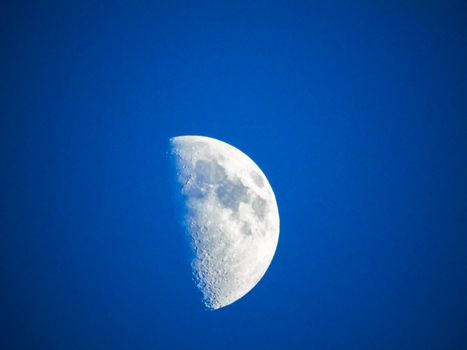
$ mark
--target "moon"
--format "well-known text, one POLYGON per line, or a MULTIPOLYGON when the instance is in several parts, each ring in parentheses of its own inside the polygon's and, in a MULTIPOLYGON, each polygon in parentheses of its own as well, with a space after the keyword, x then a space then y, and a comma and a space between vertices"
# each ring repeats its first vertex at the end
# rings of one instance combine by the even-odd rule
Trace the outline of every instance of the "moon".
POLYGON ((279 240, 279 213, 274 193, 266 177, 259 167, 245 154, 236 148, 217 139, 200 136, 178 136, 170 139, 170 153, 174 160, 177 172, 177 178, 185 209, 184 226, 191 242, 192 256, 191 266, 195 284, 202 294, 202 302, 208 310, 215 310, 231 304, 246 295, 263 277, 272 261, 279 240))

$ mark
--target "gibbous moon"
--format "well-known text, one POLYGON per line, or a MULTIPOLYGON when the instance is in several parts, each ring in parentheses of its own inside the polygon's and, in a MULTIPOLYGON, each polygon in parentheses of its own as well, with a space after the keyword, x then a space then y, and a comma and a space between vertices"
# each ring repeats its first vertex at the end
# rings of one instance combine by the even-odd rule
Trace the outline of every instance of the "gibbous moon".
POLYGON ((279 215, 276 200, 272 189, 267 179, 259 167, 246 155, 236 148, 216 139, 199 136, 180 136, 171 139, 171 154, 175 159, 178 179, 185 206, 185 228, 192 242, 193 258, 191 265, 196 286, 202 292, 204 305, 211 310, 225 307, 247 294, 261 279, 270 265, 278 243, 279 233, 279 215))

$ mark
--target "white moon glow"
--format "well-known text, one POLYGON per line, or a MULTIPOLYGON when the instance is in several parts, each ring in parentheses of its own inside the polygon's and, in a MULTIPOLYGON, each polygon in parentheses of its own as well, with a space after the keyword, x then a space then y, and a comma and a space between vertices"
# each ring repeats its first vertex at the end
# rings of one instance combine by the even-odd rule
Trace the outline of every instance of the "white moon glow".
POLYGON ((261 170, 250 158, 239 150, 221 141, 212 138, 197 136, 179 136, 171 139, 171 153, 175 158, 179 183, 185 200, 185 227, 191 238, 194 256, 191 264, 196 285, 203 294, 203 302, 208 309, 216 309, 229 305, 242 297, 252 289, 264 275, 271 262, 277 246, 279 235, 279 215, 276 200, 270 184, 261 170))

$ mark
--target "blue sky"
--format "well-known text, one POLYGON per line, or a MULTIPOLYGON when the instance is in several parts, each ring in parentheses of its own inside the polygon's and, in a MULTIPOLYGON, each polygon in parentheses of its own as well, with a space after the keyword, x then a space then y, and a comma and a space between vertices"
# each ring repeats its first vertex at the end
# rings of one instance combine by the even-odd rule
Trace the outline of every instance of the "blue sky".
POLYGON ((212 2, 153 1, 100 3, 71 1, 62 4, 43 2, 11 2, 0 5, 1 75, 0 79, 2 188, 0 219, 0 342, 2 349, 458 349, 467 345, 466 179, 467 51, 466 5, 459 1, 327 2, 284 1, 212 2), (215 312, 203 311, 191 281, 171 190, 172 181, 166 155, 169 137, 188 134, 206 135, 228 142, 248 154, 265 172, 276 194, 281 220, 281 236, 276 254, 269 271, 253 291, 233 305, 215 312))

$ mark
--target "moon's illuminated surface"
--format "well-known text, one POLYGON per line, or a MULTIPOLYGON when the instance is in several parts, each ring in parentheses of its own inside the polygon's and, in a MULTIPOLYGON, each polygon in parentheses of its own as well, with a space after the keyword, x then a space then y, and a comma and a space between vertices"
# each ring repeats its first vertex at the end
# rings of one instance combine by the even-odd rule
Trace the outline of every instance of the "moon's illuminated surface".
POLYGON ((203 294, 203 302, 208 309, 216 309, 229 305, 242 297, 252 289, 264 275, 272 260, 279 239, 279 215, 276 201, 272 188, 260 168, 244 153, 224 142, 211 138, 199 136, 179 136, 171 139, 171 153, 175 160, 178 178, 186 209, 185 219, 185 227, 191 239, 194 256, 191 264, 196 285, 203 294))

